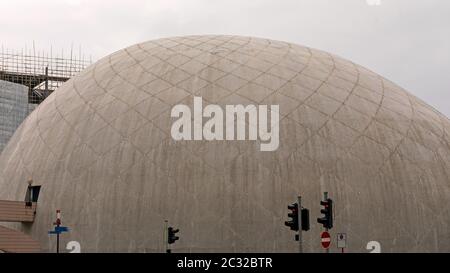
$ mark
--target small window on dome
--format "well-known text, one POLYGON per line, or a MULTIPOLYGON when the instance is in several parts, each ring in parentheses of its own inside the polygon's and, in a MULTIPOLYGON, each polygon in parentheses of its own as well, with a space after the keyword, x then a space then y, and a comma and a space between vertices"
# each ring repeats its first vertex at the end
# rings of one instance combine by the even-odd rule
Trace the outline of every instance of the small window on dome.
POLYGON ((30 186, 32 185, 28 186, 26 195, 25 197, 25 201, 27 206, 31 206, 33 202, 37 202, 38 200, 39 195, 41 186, 30 186))

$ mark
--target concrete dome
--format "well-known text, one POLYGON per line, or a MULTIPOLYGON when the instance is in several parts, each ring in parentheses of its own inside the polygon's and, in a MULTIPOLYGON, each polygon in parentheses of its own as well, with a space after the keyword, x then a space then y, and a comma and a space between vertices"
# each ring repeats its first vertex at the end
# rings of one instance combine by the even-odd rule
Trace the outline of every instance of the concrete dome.
POLYGON ((303 205, 311 210, 311 230, 304 234, 305 252, 320 251, 320 227, 315 220, 319 215, 322 192, 327 191, 335 203, 335 223, 332 231, 332 252, 336 251, 335 238, 337 232, 347 232, 349 252, 365 252, 368 241, 379 241, 383 252, 402 252, 417 251, 450 252, 450 122, 446 117, 393 83, 362 67, 328 53, 289 43, 255 38, 231 36, 191 36, 154 40, 126 48, 102 59, 65 84, 45 100, 22 124, 5 149, 0 160, 0 199, 23 200, 29 177, 42 186, 35 223, 31 226, 15 226, 39 240, 47 250, 54 249, 54 239, 47 236, 55 217, 54 210, 62 209, 63 224, 71 228, 71 232, 62 236, 63 243, 73 240, 80 242, 82 252, 141 252, 164 251, 163 232, 165 219, 180 230, 180 239, 173 247, 173 251, 212 252, 256 251, 261 252, 294 252, 298 249, 292 233, 285 225, 288 204, 295 202, 298 194, 302 195, 303 205), (258 141, 174 141, 171 136, 171 108, 177 104, 192 105, 194 96, 202 96, 204 104, 280 105, 279 148, 271 152, 260 151, 258 141))

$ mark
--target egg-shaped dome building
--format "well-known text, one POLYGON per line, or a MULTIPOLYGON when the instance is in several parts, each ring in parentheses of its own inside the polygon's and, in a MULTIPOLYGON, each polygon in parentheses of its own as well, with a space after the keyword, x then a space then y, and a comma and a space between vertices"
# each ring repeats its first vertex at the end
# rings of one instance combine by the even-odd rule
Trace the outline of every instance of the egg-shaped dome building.
POLYGON ((319 252, 322 227, 315 219, 320 216, 320 201, 325 191, 334 202, 334 226, 330 231, 332 238, 331 252, 337 251, 335 240, 336 233, 347 233, 348 252, 367 252, 367 242, 380 242, 382 252, 450 252, 450 121, 437 111, 395 84, 356 64, 325 52, 285 42, 238 36, 190 36, 155 40, 128 47, 100 60, 66 83, 46 99, 21 125, 0 157, 0 200, 23 200, 29 176, 41 187, 34 224, 4 224, 26 232, 40 242, 44 250, 53 251, 56 243, 48 234, 55 219, 55 209, 61 209, 63 224, 71 230, 62 236, 62 242, 79 241, 82 252, 164 252, 165 223, 180 229, 179 240, 172 246, 173 252, 296 252, 298 247, 293 234, 283 223, 287 220, 288 206, 302 196, 302 206, 310 209, 311 229, 303 234, 304 252, 319 252), (261 151, 260 140, 175 140, 171 131, 174 121, 172 110, 174 106, 182 104, 194 109, 194 97, 201 97, 204 105, 271 105, 279 105, 279 145, 272 151, 261 151))

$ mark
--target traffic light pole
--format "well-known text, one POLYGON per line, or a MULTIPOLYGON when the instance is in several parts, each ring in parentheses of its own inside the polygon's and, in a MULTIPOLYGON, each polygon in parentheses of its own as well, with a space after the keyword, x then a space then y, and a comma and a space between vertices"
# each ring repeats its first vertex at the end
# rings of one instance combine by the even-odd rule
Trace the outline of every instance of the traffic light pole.
MULTIPOLYGON (((327 200, 328 198, 328 192, 324 192, 324 200, 327 200)), ((326 253, 329 253, 329 248, 327 248, 326 251, 326 253)), ((324 228, 326 229, 324 230, 328 232, 328 228, 324 228)))
POLYGON ((298 196, 298 219, 299 227, 298 231, 299 245, 299 253, 303 253, 302 236, 302 220, 301 213, 302 209, 301 202, 301 196, 298 196))
POLYGON ((169 249, 168 236, 169 238, 168 229, 168 220, 165 220, 164 235, 165 249, 166 247, 166 253, 171 253, 171 250, 169 249))

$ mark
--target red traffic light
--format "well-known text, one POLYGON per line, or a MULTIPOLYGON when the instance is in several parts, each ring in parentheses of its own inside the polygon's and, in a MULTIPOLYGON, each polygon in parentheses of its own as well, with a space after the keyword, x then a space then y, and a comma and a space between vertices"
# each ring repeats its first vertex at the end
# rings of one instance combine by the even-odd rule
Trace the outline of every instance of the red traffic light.
POLYGON ((292 212, 288 213, 288 217, 291 218, 289 221, 285 221, 285 225, 289 227, 290 227, 291 230, 298 231, 299 229, 299 223, 298 218, 299 212, 298 205, 299 204, 295 203, 291 205, 288 205, 288 209, 292 212))
POLYGON ((294 211, 292 212, 298 211, 298 205, 299 204, 295 203, 291 205, 288 205, 288 209, 294 211))
POLYGON ((317 219, 317 222, 323 225, 324 228, 331 229, 333 226, 333 201, 329 198, 323 201, 320 201, 320 205, 323 206, 325 207, 319 211, 323 214, 323 217, 317 219))

